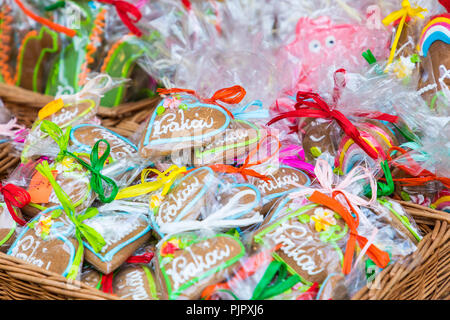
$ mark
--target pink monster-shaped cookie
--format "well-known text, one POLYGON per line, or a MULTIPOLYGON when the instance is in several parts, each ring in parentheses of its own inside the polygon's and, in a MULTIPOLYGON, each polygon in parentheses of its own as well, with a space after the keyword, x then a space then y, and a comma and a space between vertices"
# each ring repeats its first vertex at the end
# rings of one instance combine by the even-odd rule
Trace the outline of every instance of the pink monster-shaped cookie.
POLYGON ((387 58, 389 51, 390 33, 384 28, 379 29, 373 27, 373 22, 371 25, 343 24, 334 24, 329 17, 322 16, 315 19, 304 17, 300 18, 296 27, 296 36, 295 40, 286 46, 286 50, 293 56, 299 60, 300 68, 296 86, 289 92, 294 93, 299 90, 316 90, 319 81, 325 76, 323 73, 329 67, 346 68, 349 72, 356 68, 365 66, 366 62, 362 56, 363 52, 370 49, 377 60, 387 58))

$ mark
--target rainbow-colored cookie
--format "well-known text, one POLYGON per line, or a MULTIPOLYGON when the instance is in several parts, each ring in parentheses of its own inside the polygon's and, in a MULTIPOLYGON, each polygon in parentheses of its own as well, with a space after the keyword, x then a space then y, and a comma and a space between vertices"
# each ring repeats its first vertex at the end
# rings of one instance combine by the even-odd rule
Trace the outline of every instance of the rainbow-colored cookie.
MULTIPOLYGON (((357 127, 360 132, 361 136, 378 154, 378 158, 382 160, 386 159, 386 154, 389 148, 398 144, 397 139, 388 127, 379 122, 373 121, 367 121, 367 122, 357 125, 357 127)), ((340 174, 346 174, 354 167, 363 161, 373 161, 351 138, 344 135, 339 145, 338 151, 335 158, 335 170, 340 174)))
POLYGON ((418 50, 421 56, 426 57, 429 51, 432 44, 437 41, 441 41, 447 43, 445 44, 450 44, 450 14, 441 14, 443 15, 438 15, 432 18, 423 29, 421 34, 420 39, 418 46, 418 50))

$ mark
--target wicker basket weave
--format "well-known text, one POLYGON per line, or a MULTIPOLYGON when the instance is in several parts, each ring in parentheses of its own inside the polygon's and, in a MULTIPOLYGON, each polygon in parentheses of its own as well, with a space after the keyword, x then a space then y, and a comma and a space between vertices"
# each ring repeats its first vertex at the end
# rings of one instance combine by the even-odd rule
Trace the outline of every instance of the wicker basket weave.
MULTIPOLYGON (((378 300, 445 299, 450 300, 450 213, 434 210, 429 208, 400 201, 404 208, 413 218, 425 236, 419 244, 418 249, 403 262, 389 265, 376 277, 371 288, 367 287, 362 288, 352 299, 357 300, 365 300, 374 299, 378 300)), ((35 299, 39 300, 56 299, 79 299, 86 300, 109 299, 117 299, 115 296, 103 293, 78 281, 69 281, 62 276, 32 265, 28 264, 22 260, 0 253, 0 299, 35 299)), ((100 107, 98 115, 103 125, 128 138, 146 118, 160 99, 156 98, 124 104, 112 109, 100 107)), ((30 127, 37 116, 38 110, 54 98, 0 83, 0 98, 18 119, 19 123, 30 127)), ((19 161, 18 157, 11 154, 12 148, 9 144, 2 144, 0 148, 0 178, 6 177, 8 173, 18 165, 19 161)))

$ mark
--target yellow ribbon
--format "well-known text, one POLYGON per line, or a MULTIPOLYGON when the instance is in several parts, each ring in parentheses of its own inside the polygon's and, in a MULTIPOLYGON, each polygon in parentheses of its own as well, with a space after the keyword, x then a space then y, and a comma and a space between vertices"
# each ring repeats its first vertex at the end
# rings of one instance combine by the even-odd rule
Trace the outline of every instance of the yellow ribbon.
POLYGON ((40 120, 44 119, 49 116, 57 112, 63 108, 64 106, 64 101, 61 98, 54 100, 45 105, 43 108, 42 107, 38 113, 38 116, 40 120))
POLYGON ((182 173, 186 172, 186 168, 181 166, 181 168, 176 165, 171 165, 166 171, 162 172, 156 169, 146 169, 142 171, 141 176, 141 184, 130 186, 119 191, 115 199, 116 200, 134 197, 146 194, 157 190, 161 188, 163 189, 161 193, 162 196, 166 195, 175 181, 182 173), (157 175, 156 180, 147 182, 146 179, 150 173, 156 173, 157 175))
POLYGON ((382 23, 386 26, 401 18, 392 46, 387 66, 391 64, 394 58, 400 36, 401 34, 407 17, 418 17, 424 20, 424 16, 420 13, 428 10, 419 6, 412 8, 408 0, 403 0, 401 6, 402 4, 402 9, 391 13, 382 20, 382 23))

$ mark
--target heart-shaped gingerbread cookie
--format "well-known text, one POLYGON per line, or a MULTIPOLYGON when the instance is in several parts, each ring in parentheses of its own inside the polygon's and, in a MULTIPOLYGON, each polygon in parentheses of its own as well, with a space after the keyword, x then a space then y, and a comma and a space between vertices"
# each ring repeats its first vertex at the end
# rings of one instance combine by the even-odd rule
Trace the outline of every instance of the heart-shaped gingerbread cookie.
POLYGON ((208 197, 208 190, 212 189, 215 177, 215 175, 211 168, 207 167, 202 167, 192 171, 177 181, 169 193, 165 197, 158 208, 155 209, 155 213, 152 217, 152 223, 155 230, 159 233, 159 228, 162 224, 184 220, 194 220, 198 218, 201 213, 201 209, 205 207, 208 197))
POLYGON ((7 254, 22 259, 29 263, 62 275, 66 277, 74 261, 75 255, 78 248, 78 241, 72 236, 75 234, 74 227, 64 214, 58 215, 56 218, 53 214, 58 210, 62 210, 62 206, 56 206, 43 211, 39 214, 24 228, 10 248, 7 254))
MULTIPOLYGON (((181 96, 178 103, 171 103, 175 107, 164 109, 165 99, 159 104, 148 122, 139 147, 139 153, 144 158, 149 158, 155 156, 161 156, 170 155, 172 151, 202 146, 209 141, 209 139, 223 132, 229 127, 230 121, 230 117, 225 110, 218 106, 209 104, 202 103, 190 96, 181 96)), ((174 96, 166 99, 179 99, 174 96)))
POLYGON ((342 252, 336 243, 347 234, 348 228, 343 219, 332 211, 324 207, 312 204, 304 206, 290 214, 283 216, 272 223, 263 226, 255 232, 253 239, 255 246, 266 245, 273 247, 281 244, 281 247, 272 253, 276 259, 285 262, 292 273, 299 275, 304 283, 310 285, 315 282, 322 283, 329 273, 340 272, 342 252))
POLYGON ((160 244, 156 256, 156 271, 163 284, 163 298, 173 300, 178 298, 187 299, 199 299, 204 288, 213 283, 218 283, 224 280, 229 272, 232 272, 237 265, 237 262, 244 256, 245 252, 244 246, 239 239, 229 235, 223 234, 197 239, 190 234, 181 234, 171 238, 160 244))
POLYGON ((86 249, 85 254, 85 259, 97 269, 103 273, 108 274, 120 266, 133 252, 150 238, 150 232, 151 228, 147 217, 140 213, 126 212, 107 212, 99 214, 92 218, 86 220, 85 224, 91 227, 95 230, 102 236, 106 243, 100 252, 96 252, 89 243, 83 242, 86 249))

